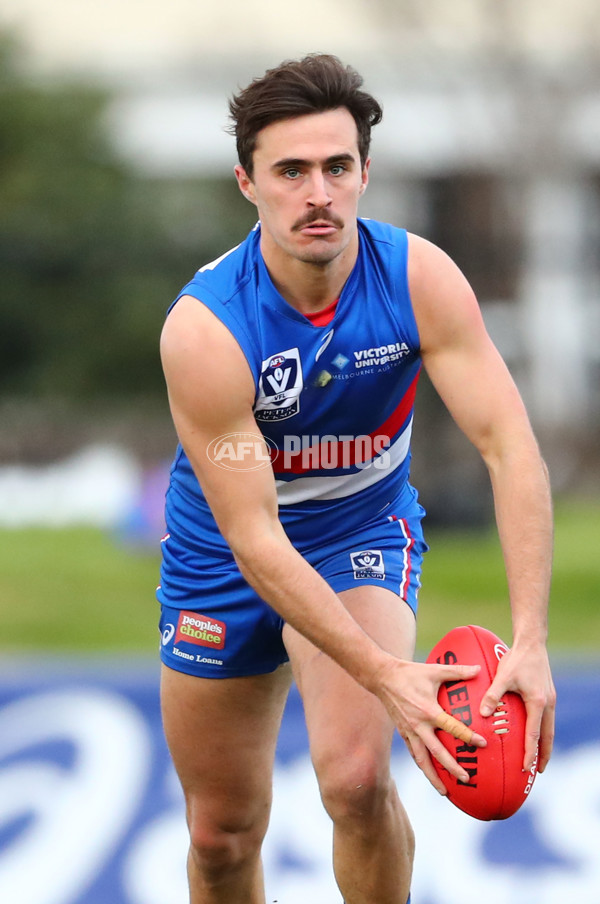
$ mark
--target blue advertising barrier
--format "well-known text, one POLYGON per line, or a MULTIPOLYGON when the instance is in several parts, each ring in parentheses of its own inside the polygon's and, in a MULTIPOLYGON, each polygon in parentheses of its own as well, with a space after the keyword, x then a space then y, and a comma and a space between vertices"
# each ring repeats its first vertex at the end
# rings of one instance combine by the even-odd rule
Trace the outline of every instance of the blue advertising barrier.
MULTIPOLYGON (((185 865, 187 843, 182 797, 163 741, 158 700, 158 667, 145 662, 130 668, 113 662, 25 660, 0 667, 0 901, 15 904, 184 904, 187 900, 185 865)), ((410 760, 399 737, 393 748, 393 771, 418 836, 412 904, 462 904, 467 898, 491 904, 600 904, 600 668, 572 669, 563 666, 556 670, 559 699, 556 752, 548 771, 538 778, 524 807, 507 822, 482 823, 465 816, 436 793, 410 760)), ((309 758, 300 701, 293 690, 286 712, 277 755, 272 819, 264 848, 267 901, 287 904, 338 904, 341 900, 331 874, 331 827, 321 805, 309 758)))

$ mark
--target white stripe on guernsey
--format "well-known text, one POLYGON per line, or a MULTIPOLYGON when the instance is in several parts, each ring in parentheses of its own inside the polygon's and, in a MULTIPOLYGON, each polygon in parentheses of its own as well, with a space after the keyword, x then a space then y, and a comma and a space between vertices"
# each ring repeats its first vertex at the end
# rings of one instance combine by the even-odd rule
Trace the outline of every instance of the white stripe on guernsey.
POLYGON ((413 544, 412 539, 409 534, 404 519, 399 519, 397 522, 406 541, 403 551, 403 563, 402 578, 399 590, 399 595, 401 599, 406 599, 405 593, 410 574, 410 552, 413 544))
POLYGON ((405 429, 387 451, 390 457, 390 465, 386 468, 376 468, 372 465, 347 475, 335 476, 322 476, 299 477, 291 481, 276 480, 276 484, 279 504, 290 505, 308 501, 324 501, 347 497, 376 484, 385 478, 403 463, 409 451, 412 426, 412 417, 405 429))
MULTIPOLYGON (((219 257, 211 262, 207 263, 198 270, 198 273, 201 273, 215 269, 220 263, 239 248, 241 243, 240 243, 227 251, 219 257)), ((250 232, 255 232, 260 226, 260 221, 258 221, 250 232)))
POLYGON ((240 247, 239 244, 234 247, 226 252, 216 259, 206 264, 198 270, 198 273, 201 273, 215 269, 219 264, 240 247))

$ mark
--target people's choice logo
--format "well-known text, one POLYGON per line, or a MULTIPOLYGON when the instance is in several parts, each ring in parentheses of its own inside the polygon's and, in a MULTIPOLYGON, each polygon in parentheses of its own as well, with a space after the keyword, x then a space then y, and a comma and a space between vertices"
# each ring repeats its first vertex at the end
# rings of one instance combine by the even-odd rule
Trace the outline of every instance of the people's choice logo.
POLYGON ((254 471, 264 468, 270 467, 272 458, 278 453, 275 444, 261 434, 237 432, 222 435, 211 441, 206 450, 207 456, 214 464, 223 469, 233 471, 254 471))
POLYGON ((197 645, 223 649, 225 645, 226 629, 225 623, 193 611, 181 611, 179 618, 175 639, 176 643, 184 642, 197 645))

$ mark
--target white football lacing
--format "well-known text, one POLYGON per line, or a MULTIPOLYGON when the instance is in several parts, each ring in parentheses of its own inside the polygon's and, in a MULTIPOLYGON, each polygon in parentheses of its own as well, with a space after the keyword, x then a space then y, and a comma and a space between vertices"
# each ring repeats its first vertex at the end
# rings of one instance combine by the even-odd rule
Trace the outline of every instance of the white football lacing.
POLYGON ((500 701, 496 709, 493 720, 493 725, 496 726, 493 731, 497 734, 509 733, 509 725, 508 714, 505 709, 506 704, 502 701, 500 701))

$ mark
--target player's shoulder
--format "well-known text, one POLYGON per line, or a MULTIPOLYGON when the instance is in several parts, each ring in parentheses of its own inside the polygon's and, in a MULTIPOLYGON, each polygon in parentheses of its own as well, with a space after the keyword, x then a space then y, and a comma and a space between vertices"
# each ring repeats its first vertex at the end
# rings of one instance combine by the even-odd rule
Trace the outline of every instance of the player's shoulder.
POLYGON ((244 241, 225 252, 215 259, 201 266, 190 281, 185 285, 179 294, 178 298, 187 294, 202 300, 207 300, 207 295, 225 304, 229 303, 252 279, 256 269, 259 243, 259 228, 257 224, 244 241))
POLYGON ((374 219, 359 217, 358 222, 359 232, 365 239, 371 243, 404 248, 407 240, 407 233, 405 229, 386 222, 379 221, 374 219))
POLYGON ((212 386, 222 372, 217 362, 227 361, 227 374, 234 376, 241 383, 247 380, 249 354, 240 340, 229 326, 209 307, 188 294, 181 297, 166 319, 160 335, 160 357, 169 388, 191 386, 212 386))
POLYGON ((253 297, 252 282, 256 278, 260 232, 256 226, 242 243, 199 269, 191 281, 184 286, 169 307, 161 337, 161 354, 182 360, 189 353, 198 357, 198 349, 210 350, 210 354, 199 356, 211 367, 216 360, 228 360, 228 364, 239 357, 241 351, 254 370, 260 364, 260 352, 256 338, 250 327, 247 312, 249 299, 253 297))
POLYGON ((361 254, 368 268, 369 273, 377 272, 384 281, 390 280, 396 287, 405 283, 406 275, 408 248, 406 230, 386 222, 364 218, 358 218, 358 224, 359 234, 361 238, 361 254))
POLYGON ((425 290, 431 286, 436 297, 441 286, 445 285, 456 288, 465 288, 468 284, 462 272, 453 259, 440 247, 422 236, 412 233, 407 233, 407 243, 408 279, 412 291, 425 290))
POLYGON ((459 338, 481 336, 483 323, 479 306, 474 291, 463 273, 451 257, 437 245, 420 236, 408 234, 407 284, 415 317, 418 327, 423 353, 454 342, 459 338))
POLYGON ((445 251, 429 239, 415 233, 407 232, 407 241, 409 252, 412 259, 419 261, 426 261, 444 258, 451 260, 448 256, 445 251))

